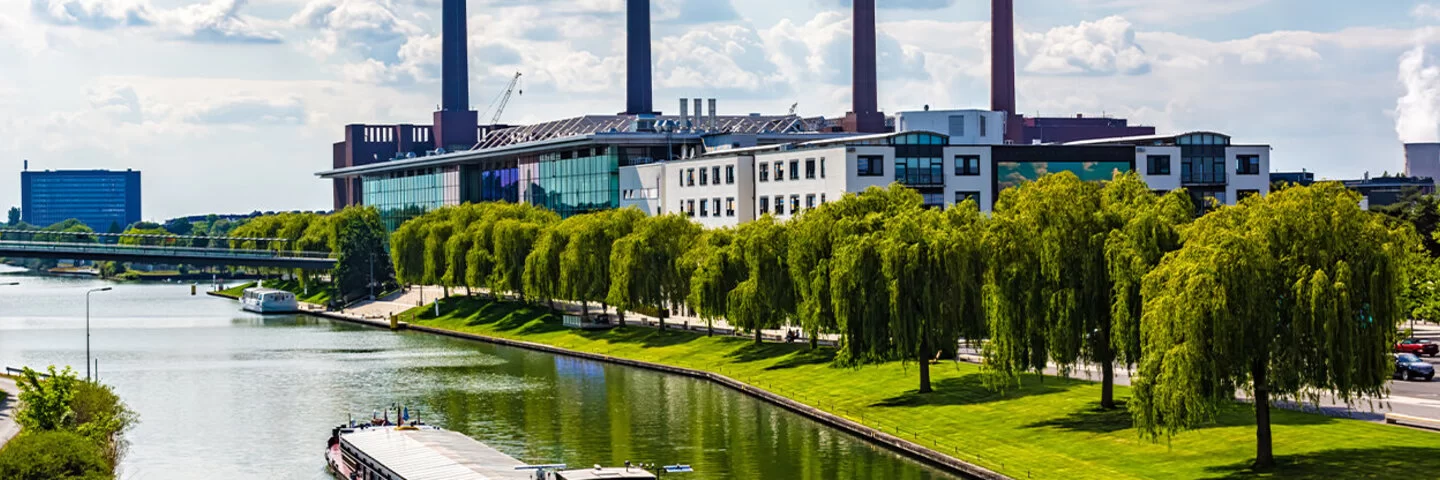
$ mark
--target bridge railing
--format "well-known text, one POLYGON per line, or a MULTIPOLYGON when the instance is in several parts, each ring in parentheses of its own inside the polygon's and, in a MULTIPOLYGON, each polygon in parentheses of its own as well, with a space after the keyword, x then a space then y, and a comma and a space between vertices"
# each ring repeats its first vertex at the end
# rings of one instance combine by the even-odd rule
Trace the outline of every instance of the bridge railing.
POLYGON ((145 254, 167 255, 184 254, 194 254, 198 256, 241 258, 271 258, 334 259, 333 254, 325 252, 305 252, 266 250, 254 250, 196 247, 128 245, 109 244, 17 241, 8 240, 0 240, 0 246, 40 251, 99 253, 113 254, 119 252, 138 255, 145 254))

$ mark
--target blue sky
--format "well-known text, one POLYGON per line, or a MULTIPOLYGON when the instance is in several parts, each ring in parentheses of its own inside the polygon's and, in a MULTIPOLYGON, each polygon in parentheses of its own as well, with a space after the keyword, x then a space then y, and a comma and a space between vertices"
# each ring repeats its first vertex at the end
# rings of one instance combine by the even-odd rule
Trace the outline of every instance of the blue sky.
MULTIPOLYGON (((346 123, 425 123, 439 98, 439 0, 0 0, 0 163, 13 173, 28 158, 33 168, 135 168, 145 172, 145 217, 152 219, 213 212, 329 208, 330 185, 311 175, 330 166, 330 150, 346 123)), ((1168 132, 1203 129, 1227 132, 1242 142, 1271 144, 1275 170, 1311 169, 1323 177, 1346 178, 1402 169, 1401 141, 1440 140, 1440 47, 1440 3, 1275 0, 1017 0, 1019 108, 1028 115, 1112 114, 1168 132)), ((841 115, 849 99, 849 0, 654 0, 656 104, 669 111, 680 97, 717 97, 723 112, 782 112, 796 102, 802 115, 841 115)), ((472 104, 484 111, 516 70, 524 73, 524 94, 513 99, 504 121, 527 122, 622 109, 623 0, 469 0, 472 104)), ((988 2, 981 0, 880 0, 881 105, 884 110, 985 107, 988 101, 988 2)), ((18 174, 0 174, 0 209, 19 203, 18 174)))

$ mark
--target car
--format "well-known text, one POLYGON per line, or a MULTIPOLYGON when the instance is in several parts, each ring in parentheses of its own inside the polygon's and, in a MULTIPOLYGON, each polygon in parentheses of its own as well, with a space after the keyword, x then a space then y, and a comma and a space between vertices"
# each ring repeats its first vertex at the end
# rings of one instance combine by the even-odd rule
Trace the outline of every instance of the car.
POLYGON ((1433 357, 1440 353, 1440 345, 1427 339, 1408 338, 1400 342, 1395 345, 1395 352, 1400 353, 1409 353, 1417 355, 1426 355, 1433 357))
POLYGON ((1434 367, 1417 356, 1409 353, 1400 353, 1395 356, 1395 362, 1396 370, 1394 374, 1394 378, 1400 379, 1408 381, 1422 379, 1427 382, 1432 380, 1435 374, 1434 367))

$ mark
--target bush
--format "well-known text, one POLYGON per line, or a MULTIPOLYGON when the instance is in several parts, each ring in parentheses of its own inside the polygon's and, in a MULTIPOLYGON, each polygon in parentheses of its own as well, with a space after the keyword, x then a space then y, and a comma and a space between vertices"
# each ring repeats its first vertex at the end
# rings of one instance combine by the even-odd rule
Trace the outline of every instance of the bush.
POLYGON ((9 442, 0 452, 0 478, 11 480, 50 480, 63 479, 92 480, 113 479, 113 469, 100 447, 90 440, 76 433, 55 431, 27 431, 9 442))

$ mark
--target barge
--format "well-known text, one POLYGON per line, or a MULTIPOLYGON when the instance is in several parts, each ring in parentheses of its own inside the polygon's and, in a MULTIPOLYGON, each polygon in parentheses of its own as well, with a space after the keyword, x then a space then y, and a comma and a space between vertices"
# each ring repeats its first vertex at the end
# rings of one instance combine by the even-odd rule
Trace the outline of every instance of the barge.
POLYGON ((263 314, 283 314, 296 313, 300 311, 298 300, 294 294, 286 291, 266 288, 248 288, 243 291, 241 301, 243 310, 263 314))
POLYGON ((641 468, 628 467, 567 470, 565 465, 529 465, 462 434, 417 422, 395 425, 385 421, 361 425, 343 425, 334 429, 326 451, 327 469, 339 480, 568 480, 600 479, 623 480, 655 480, 656 476, 641 468))

